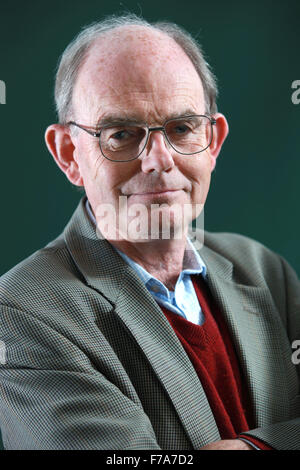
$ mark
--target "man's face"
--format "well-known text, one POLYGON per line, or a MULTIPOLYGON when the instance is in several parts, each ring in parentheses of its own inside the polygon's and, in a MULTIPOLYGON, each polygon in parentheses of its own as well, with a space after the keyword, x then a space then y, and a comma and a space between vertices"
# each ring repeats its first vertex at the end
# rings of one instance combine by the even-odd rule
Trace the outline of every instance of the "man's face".
MULTIPOLYGON (((167 119, 188 114, 205 114, 205 108, 203 88, 197 72, 187 56, 175 42, 163 35, 144 28, 134 27, 120 30, 108 38, 100 40, 93 45, 87 58, 80 71, 73 95, 74 120, 81 125, 95 127, 105 121, 118 120, 138 121, 153 126, 162 126, 167 119)), ((151 132, 146 148, 137 160, 124 163, 112 162, 102 156, 98 140, 81 130, 73 130, 72 139, 75 147, 74 156, 79 168, 88 199, 96 216, 101 213, 101 206, 108 203, 118 213, 120 196, 127 196, 127 209, 136 204, 142 204, 147 208, 149 217, 151 204, 160 204, 174 205, 178 207, 204 205, 209 187, 213 161, 209 149, 198 154, 188 156, 179 154, 166 143, 162 132, 151 132)))

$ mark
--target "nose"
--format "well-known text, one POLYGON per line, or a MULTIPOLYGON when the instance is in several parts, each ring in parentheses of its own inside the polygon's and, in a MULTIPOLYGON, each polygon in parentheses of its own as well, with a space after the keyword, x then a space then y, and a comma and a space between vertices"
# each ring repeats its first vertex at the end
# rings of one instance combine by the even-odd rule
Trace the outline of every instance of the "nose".
POLYGON ((173 158, 167 146, 164 134, 161 130, 161 128, 153 128, 150 133, 146 147, 140 158, 141 158, 141 167, 142 171, 146 173, 150 173, 156 170, 158 173, 170 171, 175 165, 173 158))

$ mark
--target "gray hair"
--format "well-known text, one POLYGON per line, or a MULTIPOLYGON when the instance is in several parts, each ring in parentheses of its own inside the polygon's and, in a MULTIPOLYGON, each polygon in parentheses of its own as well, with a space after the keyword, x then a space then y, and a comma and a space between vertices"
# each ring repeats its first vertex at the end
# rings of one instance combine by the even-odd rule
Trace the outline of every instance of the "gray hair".
POLYGON ((217 88, 216 79, 204 57, 202 49, 195 39, 186 31, 174 23, 166 22, 162 22, 150 23, 134 14, 127 14, 122 16, 112 16, 108 17, 102 21, 95 22, 85 27, 81 31, 67 47, 60 58, 56 76, 55 91, 55 101, 59 122, 63 124, 67 123, 72 113, 72 95, 74 86, 81 66, 87 56, 87 54, 95 40, 106 33, 124 26, 135 25, 147 27, 164 33, 173 39, 180 46, 190 59, 200 77, 204 91, 206 109, 206 113, 213 114, 217 112, 216 98, 217 96, 217 88))

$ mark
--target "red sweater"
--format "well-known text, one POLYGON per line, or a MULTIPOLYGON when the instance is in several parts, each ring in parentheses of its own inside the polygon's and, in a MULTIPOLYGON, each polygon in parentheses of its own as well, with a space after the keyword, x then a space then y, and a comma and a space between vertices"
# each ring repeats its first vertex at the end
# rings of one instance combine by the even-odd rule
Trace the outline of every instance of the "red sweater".
MULTIPOLYGON (((241 433, 245 432, 254 426, 251 407, 246 387, 242 379, 241 373, 234 346, 232 342, 228 328, 217 305, 213 301, 208 288, 202 276, 192 276, 193 284, 205 318, 204 324, 200 326, 192 323, 162 306, 162 309, 187 353, 197 373, 206 394, 222 439, 234 439, 241 433)), ((260 441, 248 436, 244 437, 262 449, 269 449, 271 448, 260 441)))

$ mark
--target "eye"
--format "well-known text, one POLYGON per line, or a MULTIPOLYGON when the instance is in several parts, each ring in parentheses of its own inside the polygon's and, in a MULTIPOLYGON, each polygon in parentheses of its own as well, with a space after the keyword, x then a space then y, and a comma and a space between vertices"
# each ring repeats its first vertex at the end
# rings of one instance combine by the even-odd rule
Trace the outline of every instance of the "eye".
POLYGON ((112 138, 119 141, 123 140, 131 136, 130 132, 128 130, 124 129, 125 130, 120 130, 112 134, 111 137, 112 138))
POLYGON ((111 127, 103 128, 100 137, 100 144, 102 149, 112 151, 120 151, 125 149, 134 148, 138 147, 146 136, 146 132, 145 129, 138 126, 120 126, 116 125, 111 127))
POLYGON ((192 134, 193 130, 193 124, 192 122, 188 122, 184 120, 185 121, 178 121, 170 122, 166 129, 169 138, 174 139, 186 138, 190 136, 192 134))
POLYGON ((190 131, 191 130, 187 125, 182 123, 183 124, 179 124, 175 126, 174 125, 173 131, 174 133, 179 134, 184 134, 190 131))

